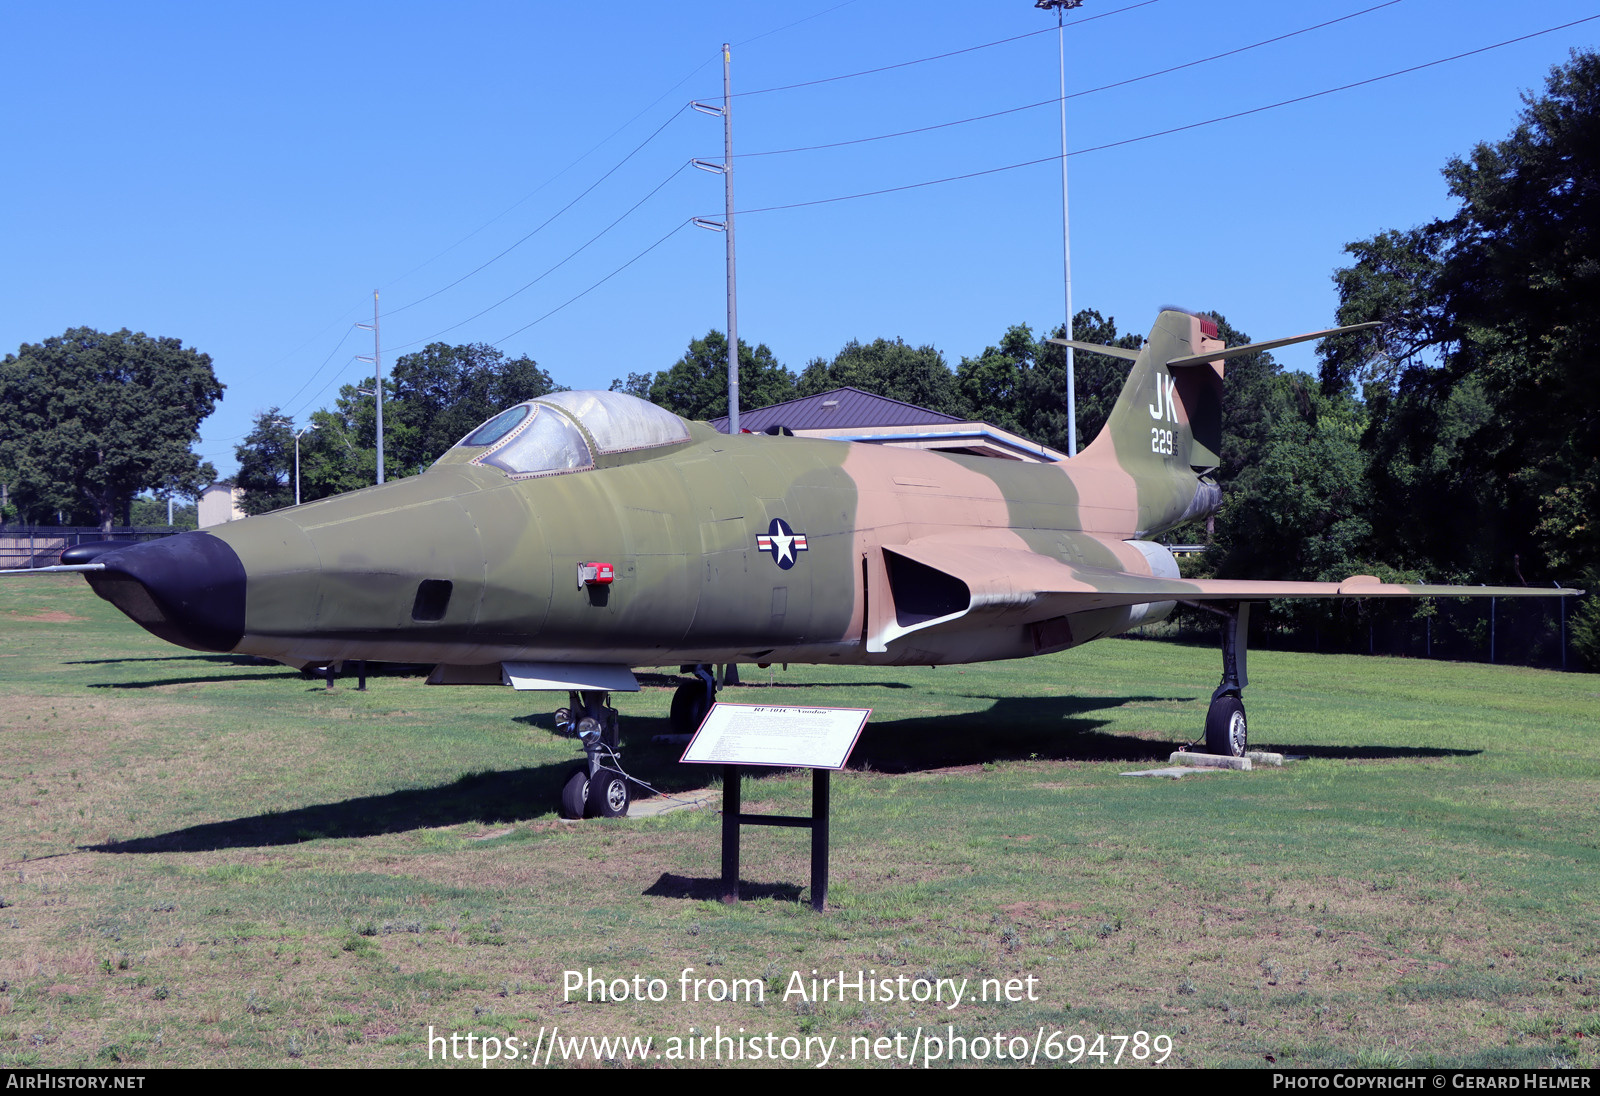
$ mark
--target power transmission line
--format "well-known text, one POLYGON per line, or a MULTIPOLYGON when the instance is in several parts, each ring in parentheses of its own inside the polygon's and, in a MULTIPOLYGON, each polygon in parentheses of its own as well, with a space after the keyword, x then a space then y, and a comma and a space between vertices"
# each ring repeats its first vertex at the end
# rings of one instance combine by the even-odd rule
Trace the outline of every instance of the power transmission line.
MULTIPOLYGON (((1206 57, 1092 88, 1068 94, 1065 98, 1070 100, 1121 87, 1222 59, 1282 41, 1398 4, 1403 0, 1385 0, 1385 2, 1344 16, 1206 57)), ((759 157, 828 149, 872 142, 923 133, 1059 104, 1060 97, 971 117, 879 135, 799 147, 743 153, 739 157, 759 157)))
POLYGON ((495 341, 494 346, 502 343, 562 310, 626 269, 658 247, 684 228, 692 224, 693 218, 689 218, 680 223, 665 235, 599 280, 555 308, 495 341))
MULTIPOLYGON (((350 336, 356 329, 353 322, 339 342, 313 373, 294 394, 284 401, 285 409, 294 402, 327 366, 350 336)), ((285 412, 291 414, 296 412, 285 412)))
POLYGON ((844 2, 835 5, 822 11, 743 40, 733 44, 740 47, 781 32, 831 13, 857 2, 857 0, 844 0, 844 2))
POLYGON ((443 287, 391 311, 392 315, 422 303, 461 283, 504 257, 537 234, 584 198, 623 166, 635 155, 649 144, 687 109, 686 105, 681 107, 648 137, 579 194, 532 230, 491 258, 443 287))
MULTIPOLYGON (((385 287, 391 286, 430 264, 505 216, 558 179, 613 139, 714 60, 720 58, 720 51, 701 63, 583 154, 497 215, 430 258, 388 282, 385 287)), ((502 252, 443 288, 391 311, 396 313, 438 295, 493 263, 544 227, 543 224, 502 252)), ((853 4, 858 0, 845 0, 845 2, 763 33, 745 41, 750 42, 779 33, 853 4)), ((655 132, 591 186, 590 191, 647 144, 678 116, 676 112, 655 132)), ((579 199, 575 199, 554 216, 558 216, 579 199)), ((678 109, 680 114, 686 108, 686 104, 678 109)), ((587 189, 579 198, 587 194, 587 189)))
MULTIPOLYGON (((994 41, 917 59, 855 72, 752 91, 736 93, 734 97, 754 96, 808 87, 880 73, 944 59, 1027 39, 1039 35, 1053 32, 1056 28, 1046 28, 994 41)), ((1074 20, 1071 25, 1075 27, 1098 20, 1114 16, 1159 2, 1159 0, 1142 0, 1140 2, 1107 12, 1074 20)))
MULTIPOLYGON (((1353 89, 1469 57, 1600 19, 1600 15, 1594 15, 1443 58, 1316 92, 1183 125, 1160 130, 1138 136, 1071 151, 1067 156, 1077 156, 1138 143, 1159 137, 1204 127, 1353 89)), ((736 211, 741 215, 808 207, 894 193, 1005 172, 1060 161, 1060 153, 1033 160, 946 177, 849 195, 736 211)))
POLYGON ((682 163, 670 174, 598 233, 533 279, 493 304, 466 318, 426 338, 412 341, 393 348, 397 351, 429 342, 482 316, 506 303, 533 286, 582 252, 609 232, 662 189, 688 167, 689 162, 682 163))
MULTIPOLYGON (((666 89, 659 95, 585 152, 559 171, 496 215, 439 252, 403 273, 385 283, 385 288, 392 286, 436 261, 502 218, 547 187, 562 177, 596 152, 650 111, 663 100, 692 79, 702 69, 722 55, 720 49, 708 57, 674 84, 666 89)), ((612 174, 652 140, 685 110, 688 104, 684 104, 642 143, 629 153, 579 196, 537 228, 517 241, 492 259, 438 290, 424 297, 392 310, 391 314, 402 311, 437 295, 469 278, 508 253, 539 231, 552 220, 574 204, 612 174)), ((791 22, 744 40, 743 44, 781 33, 796 26, 831 13, 854 4, 858 0, 844 0, 844 2, 836 4, 812 15, 791 22)), ((332 360, 349 336, 350 332, 354 330, 353 326, 346 330, 345 334, 333 350, 307 379, 290 399, 284 403, 291 404, 317 378, 332 360)), ((308 339, 298 347, 286 353, 273 364, 278 364, 291 358, 302 351, 313 342, 319 339, 330 329, 342 322, 342 318, 332 322, 308 339)), ((657 245, 652 246, 616 271, 613 271, 613 275, 653 249, 657 245)), ((320 397, 326 390, 331 381, 310 398, 313 401, 320 397)), ((219 440, 224 441, 240 440, 249 434, 242 434, 229 438, 219 440)), ((614 222, 607 229, 602 231, 601 236, 618 222, 614 222)), ((415 343, 405 344, 405 348, 416 344, 415 343)), ((589 289, 592 289, 603 283, 597 283, 589 289)), ((632 212, 633 208, 637 208, 637 204, 628 211, 632 212)), ((673 229, 675 233, 679 229, 673 229)), ((665 237, 659 243, 665 241, 665 237)), ((570 254, 568 258, 574 257, 570 254)), ((612 276, 608 274, 607 279, 612 276)), ((592 238, 590 243, 594 242, 592 238)))

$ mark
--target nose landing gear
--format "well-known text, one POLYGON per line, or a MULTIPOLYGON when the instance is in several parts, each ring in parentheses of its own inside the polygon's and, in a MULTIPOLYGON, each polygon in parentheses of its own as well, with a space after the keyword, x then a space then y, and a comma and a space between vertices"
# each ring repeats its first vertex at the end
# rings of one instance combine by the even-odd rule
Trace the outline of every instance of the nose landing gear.
POLYGON ((558 709, 555 714, 558 729, 579 739, 585 751, 586 762, 571 771, 563 786, 560 799, 560 811, 563 817, 574 819, 588 817, 624 817, 632 800, 628 780, 617 768, 619 743, 617 711, 607 705, 608 692, 569 692, 569 707, 558 709))

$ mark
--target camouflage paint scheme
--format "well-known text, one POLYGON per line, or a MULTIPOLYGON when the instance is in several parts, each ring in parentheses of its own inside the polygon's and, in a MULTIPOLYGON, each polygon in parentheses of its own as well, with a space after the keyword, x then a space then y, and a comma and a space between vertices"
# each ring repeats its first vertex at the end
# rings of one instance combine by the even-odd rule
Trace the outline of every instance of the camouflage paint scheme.
POLYGON ((789 436, 721 435, 702 422, 668 424, 680 439, 607 453, 581 408, 632 399, 615 393, 560 393, 528 404, 548 424, 580 431, 593 457, 588 469, 516 476, 484 462, 497 446, 457 445, 423 475, 173 538, 216 538, 242 565, 242 632, 187 628, 183 614, 239 595, 220 578, 189 595, 140 585, 133 557, 148 546, 107 552, 88 577, 98 592, 157 634, 188 646, 251 653, 300 665, 364 659, 476 666, 525 661, 647 666, 728 662, 939 664, 1012 658, 1073 647, 1165 616, 1178 600, 1237 602, 1283 597, 1560 594, 1519 588, 1393 586, 1360 576, 1338 583, 1183 581, 1171 555, 1151 538, 1218 507, 1221 493, 1205 475, 1219 463, 1223 358, 1228 354, 1208 320, 1167 310, 1160 315, 1104 430, 1078 457, 1053 465, 789 436), (616 580, 606 587, 581 585, 576 570, 585 560, 611 563, 616 580))

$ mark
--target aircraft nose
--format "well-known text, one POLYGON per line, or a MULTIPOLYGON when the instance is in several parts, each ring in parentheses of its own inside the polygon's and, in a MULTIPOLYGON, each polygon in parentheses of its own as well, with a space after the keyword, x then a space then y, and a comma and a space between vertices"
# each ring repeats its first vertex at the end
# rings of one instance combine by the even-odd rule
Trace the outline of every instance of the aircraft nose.
POLYGON ((94 591, 149 631, 166 641, 197 650, 232 651, 241 640, 245 625, 246 571, 237 553, 227 543, 205 532, 186 532, 170 537, 99 553, 92 561, 103 564, 105 569, 84 574, 94 591))

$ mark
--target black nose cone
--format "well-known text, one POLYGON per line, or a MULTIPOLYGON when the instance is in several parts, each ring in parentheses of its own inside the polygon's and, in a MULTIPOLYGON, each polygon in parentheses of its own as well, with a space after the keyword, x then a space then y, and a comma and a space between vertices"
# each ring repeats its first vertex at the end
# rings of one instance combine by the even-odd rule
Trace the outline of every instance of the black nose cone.
POLYGON ((226 542, 204 532, 186 532, 175 536, 98 553, 92 561, 106 565, 104 570, 84 574, 94 591, 158 637, 193 650, 232 651, 243 637, 245 618, 246 572, 238 556, 226 542))

